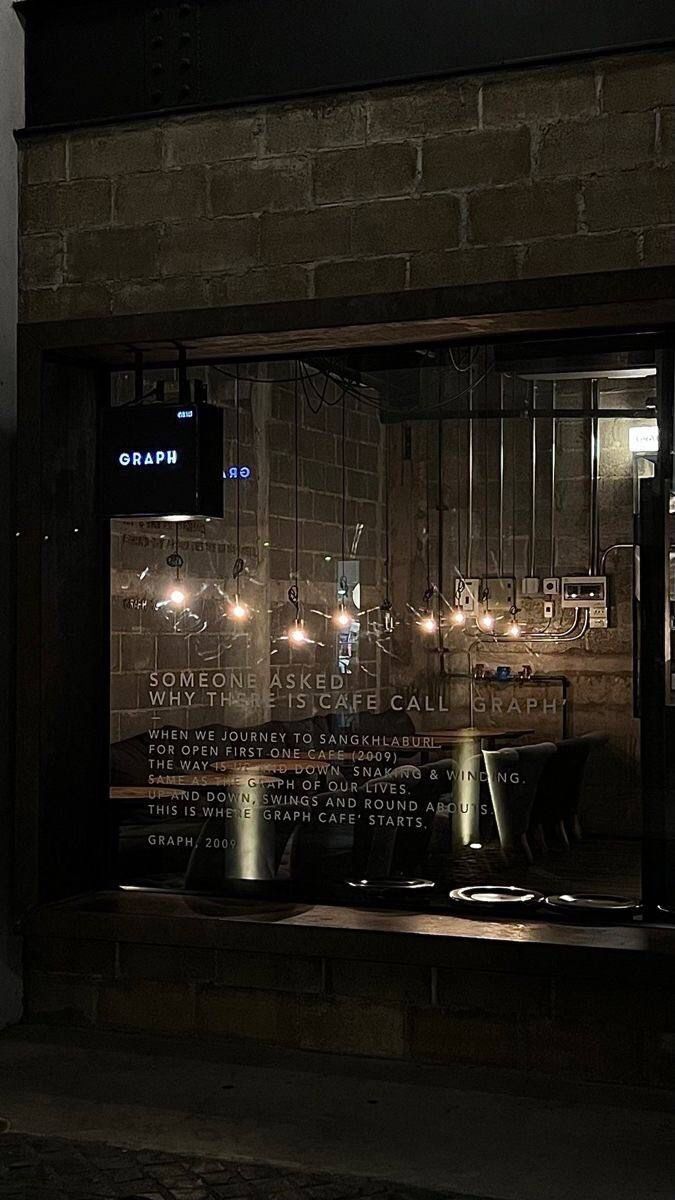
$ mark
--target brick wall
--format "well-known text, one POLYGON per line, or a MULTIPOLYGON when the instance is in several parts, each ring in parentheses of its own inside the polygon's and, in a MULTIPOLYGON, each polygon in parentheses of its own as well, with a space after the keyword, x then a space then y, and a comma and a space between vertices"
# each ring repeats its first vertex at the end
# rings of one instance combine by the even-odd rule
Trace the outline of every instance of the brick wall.
POLYGON ((672 263, 675 185, 675 54, 659 53, 361 93, 333 100, 310 101, 34 139, 22 145, 21 269, 22 317, 30 321, 322 296, 672 263))

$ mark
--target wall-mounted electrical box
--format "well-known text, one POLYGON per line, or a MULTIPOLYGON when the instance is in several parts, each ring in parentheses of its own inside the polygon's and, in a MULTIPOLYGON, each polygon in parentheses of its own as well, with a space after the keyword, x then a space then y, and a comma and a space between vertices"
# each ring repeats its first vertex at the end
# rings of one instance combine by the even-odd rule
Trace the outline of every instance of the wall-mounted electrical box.
POLYGON ((463 579, 457 578, 455 581, 455 593, 458 605, 465 613, 472 613, 477 610, 480 588, 480 579, 474 578, 469 578, 463 579))
POLYGON ((607 608, 607 576, 590 576, 580 575, 562 577, 561 605, 563 609, 578 608, 607 608))
POLYGON ((544 596, 558 596, 560 593, 560 579, 556 577, 548 577, 543 580, 542 589, 544 596))
POLYGON ((102 415, 99 448, 102 512, 109 517, 223 517, 223 409, 189 402, 179 404, 126 405, 105 410, 102 415))
POLYGON ((474 613, 481 605, 486 591, 488 595, 488 604, 490 608, 498 612, 503 609, 507 611, 513 606, 515 598, 515 580, 509 576, 488 576, 490 577, 455 578, 455 594, 459 606, 465 613, 474 613))
POLYGON ((526 577, 521 580, 521 595, 524 597, 534 597, 540 595, 540 581, 538 577, 526 577))

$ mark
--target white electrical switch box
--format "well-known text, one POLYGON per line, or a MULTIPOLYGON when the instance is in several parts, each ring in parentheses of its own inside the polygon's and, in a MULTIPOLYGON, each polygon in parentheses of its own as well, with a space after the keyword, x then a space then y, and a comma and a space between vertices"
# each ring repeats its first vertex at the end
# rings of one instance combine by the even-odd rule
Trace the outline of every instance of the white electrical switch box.
POLYGON ((538 577, 526 577, 521 580, 521 592, 522 596, 538 596, 540 593, 540 581, 538 577))
POLYGON ((566 576, 562 577, 561 605, 563 609, 584 608, 607 608, 608 597, 606 576, 566 576))
POLYGON ((467 613, 471 613, 475 612, 478 606, 480 586, 480 579, 474 578, 461 579, 457 578, 455 581, 455 594, 458 598, 458 607, 467 613))
POLYGON ((547 596, 556 596, 560 594, 560 579, 556 577, 550 577, 543 580, 543 593, 547 596))
POLYGON ((589 622, 590 628, 606 629, 608 626, 608 608, 604 605, 589 607, 589 622))

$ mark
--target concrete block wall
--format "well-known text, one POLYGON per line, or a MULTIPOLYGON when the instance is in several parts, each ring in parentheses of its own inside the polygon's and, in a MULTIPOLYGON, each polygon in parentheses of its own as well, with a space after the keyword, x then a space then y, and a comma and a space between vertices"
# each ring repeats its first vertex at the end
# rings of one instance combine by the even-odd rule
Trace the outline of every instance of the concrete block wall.
POLYGON ((21 262, 22 319, 28 321, 352 294, 672 263, 675 191, 675 54, 658 52, 347 95, 36 138, 22 145, 21 262))
POLYGON ((448 920, 449 939, 435 938, 437 956, 406 945, 400 950, 376 948, 377 935, 364 933, 368 945, 339 949, 329 937, 309 951, 284 949, 283 924, 279 936, 267 937, 265 950, 230 945, 228 924, 222 921, 218 944, 194 914, 181 938, 177 923, 162 917, 166 940, 147 936, 129 933, 78 936, 64 927, 62 934, 31 932, 27 940, 27 1017, 37 1023, 192 1037, 239 1038, 295 1049, 452 1065, 469 1065, 532 1071, 550 1077, 657 1087, 673 1086, 673 1033, 672 976, 655 975, 646 965, 622 966, 607 952, 575 964, 574 957, 536 953, 523 963, 517 944, 452 940, 453 920, 448 920))

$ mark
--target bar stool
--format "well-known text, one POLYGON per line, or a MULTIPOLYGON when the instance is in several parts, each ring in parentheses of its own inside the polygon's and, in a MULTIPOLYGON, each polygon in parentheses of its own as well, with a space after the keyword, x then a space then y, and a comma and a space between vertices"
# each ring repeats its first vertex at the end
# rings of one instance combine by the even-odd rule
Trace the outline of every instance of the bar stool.
POLYGON ((533 857, 527 834, 540 779, 546 765, 555 754, 556 746, 550 742, 517 748, 508 747, 493 751, 483 751, 491 798, 502 851, 507 856, 518 850, 523 852, 528 863, 533 863, 533 857))

